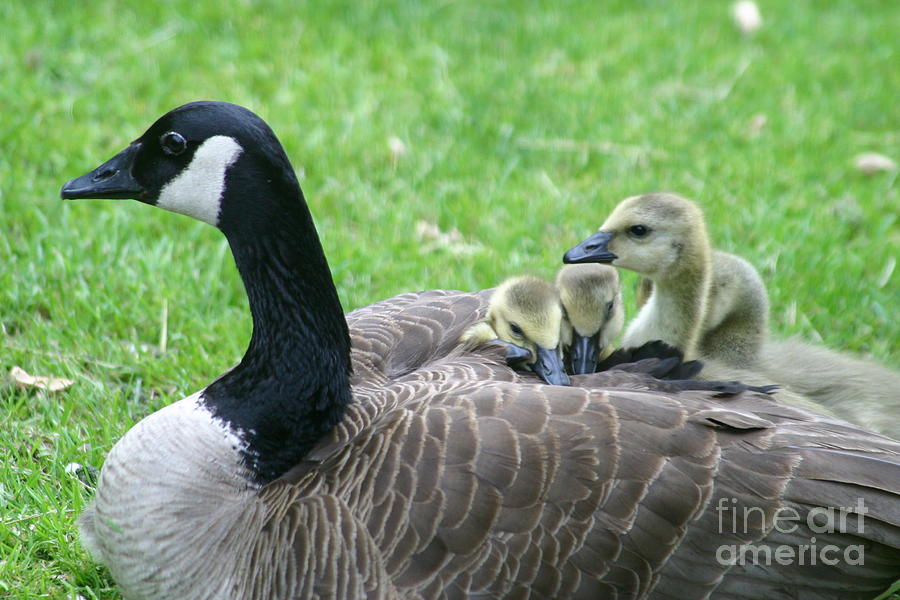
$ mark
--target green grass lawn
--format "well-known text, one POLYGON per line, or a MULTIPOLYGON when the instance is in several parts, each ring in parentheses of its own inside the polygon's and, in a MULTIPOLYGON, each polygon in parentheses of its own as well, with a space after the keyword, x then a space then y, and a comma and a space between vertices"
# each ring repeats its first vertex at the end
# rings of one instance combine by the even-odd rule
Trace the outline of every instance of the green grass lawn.
MULTIPOLYGON (((855 154, 874 150, 900 160, 900 71, 897 67, 900 2, 760 0, 765 26, 750 39, 737 32, 725 1, 493 2, 214 2, 207 0, 132 3, 41 1, 0 3, 0 228, 0 374, 17 365, 34 374, 68 377, 77 382, 65 392, 50 394, 0 386, 0 598, 119 598, 107 574, 90 561, 78 542, 74 520, 92 493, 66 466, 74 462, 99 468, 108 449, 137 419, 201 387, 240 358, 251 327, 243 290, 223 237, 207 225, 132 202, 58 200, 60 185, 112 156, 165 111, 193 99, 222 99, 249 106, 272 125, 298 170, 346 310, 412 289, 490 287, 513 273, 553 276, 564 251, 594 231, 618 200, 632 194, 665 188, 702 202, 715 243, 754 262, 769 285, 774 332, 795 334, 900 367, 900 233, 896 171, 864 177, 851 164, 855 154), (460 235, 446 245, 416 235, 420 221, 460 235)), ((631 306, 633 277, 626 277, 626 306, 631 306)))

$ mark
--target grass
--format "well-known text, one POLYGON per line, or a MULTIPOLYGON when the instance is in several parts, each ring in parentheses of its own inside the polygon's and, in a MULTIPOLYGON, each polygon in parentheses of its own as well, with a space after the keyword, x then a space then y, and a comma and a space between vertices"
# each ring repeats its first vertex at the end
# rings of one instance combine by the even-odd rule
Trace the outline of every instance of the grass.
POLYGON ((900 4, 893 2, 760 1, 766 25, 750 39, 737 33, 724 1, 478 2, 353 1, 320 3, 183 1, 136 3, 41 1, 0 3, 0 67, 5 76, 0 91, 0 327, 0 371, 19 365, 31 373, 69 377, 77 384, 52 395, 0 385, 0 598, 119 598, 107 574, 90 561, 77 542, 74 518, 91 496, 90 485, 65 470, 72 462, 99 468, 108 449, 137 419, 202 386, 241 357, 251 327, 243 291, 222 235, 205 225, 132 202, 59 202, 60 184, 96 166, 141 133, 159 114, 192 99, 223 99, 250 106, 274 127, 299 171, 346 310, 411 289, 491 287, 509 274, 528 272, 551 277, 564 251, 594 230, 621 197, 666 188, 701 201, 717 246, 742 254, 762 271, 772 299, 772 327, 778 335, 796 334, 900 367, 900 280, 894 268, 900 246, 896 172, 864 177, 850 164, 854 154, 874 150, 899 159, 897 41, 900 4), (425 245, 415 234, 419 220, 461 234, 462 243, 425 245), (393 156, 388 141, 400 139, 407 152, 393 156))

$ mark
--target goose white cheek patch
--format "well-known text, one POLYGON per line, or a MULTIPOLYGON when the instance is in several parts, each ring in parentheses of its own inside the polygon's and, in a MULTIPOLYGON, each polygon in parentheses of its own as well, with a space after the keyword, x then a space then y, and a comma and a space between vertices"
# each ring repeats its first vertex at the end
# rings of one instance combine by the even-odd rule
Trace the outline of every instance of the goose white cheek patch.
POLYGON ((227 168, 236 161, 243 150, 234 138, 226 136, 214 136, 207 139, 196 151, 189 165, 176 177, 162 188, 156 205, 164 209, 196 218, 215 226, 217 225, 222 196, 225 186, 225 177, 227 168))

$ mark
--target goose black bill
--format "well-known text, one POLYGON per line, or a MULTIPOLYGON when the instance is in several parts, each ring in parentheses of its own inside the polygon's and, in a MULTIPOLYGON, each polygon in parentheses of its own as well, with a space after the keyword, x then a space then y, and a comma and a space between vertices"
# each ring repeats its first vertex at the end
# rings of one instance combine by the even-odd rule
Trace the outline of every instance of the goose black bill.
POLYGON ((595 372, 598 363, 599 345, 599 330, 594 336, 585 336, 577 333, 573 333, 573 338, 570 350, 570 357, 573 374, 587 374, 595 372))
POLYGON ((498 339, 491 340, 492 344, 498 345, 504 347, 506 361, 507 365, 515 369, 520 369, 527 365, 533 359, 532 354, 528 349, 515 344, 498 339))
POLYGON ((140 143, 134 143, 89 173, 68 181, 61 190, 61 198, 66 199, 140 199, 145 189, 133 178, 132 171, 135 157, 140 148, 140 143))
POLYGON ((535 361, 531 366, 532 369, 542 380, 551 385, 562 385, 566 386, 570 385, 570 381, 565 371, 562 360, 556 349, 547 349, 537 344, 536 349, 537 356, 535 361))
POLYGON ((568 264, 581 263, 610 263, 619 257, 608 249, 608 245, 614 234, 610 232, 599 231, 566 252, 563 258, 563 262, 568 264))

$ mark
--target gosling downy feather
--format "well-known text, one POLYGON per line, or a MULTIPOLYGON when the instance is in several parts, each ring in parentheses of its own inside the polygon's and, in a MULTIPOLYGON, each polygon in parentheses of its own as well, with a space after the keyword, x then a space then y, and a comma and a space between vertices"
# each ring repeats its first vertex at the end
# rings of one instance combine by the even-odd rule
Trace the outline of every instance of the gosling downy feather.
POLYGON ((712 251, 702 213, 693 202, 672 194, 652 193, 626 199, 617 206, 595 235, 567 253, 568 262, 580 262, 588 254, 587 247, 592 247, 597 260, 637 272, 652 281, 652 287, 639 313, 627 328, 622 345, 637 346, 652 340, 660 339, 683 350, 688 359, 700 357, 720 361, 732 366, 745 368, 754 365, 767 330, 768 300, 765 286, 755 269, 745 259, 720 251, 712 251))
POLYGON ((883 365, 795 339, 778 340, 770 339, 765 342, 762 350, 759 369, 763 376, 778 382, 790 392, 812 399, 818 404, 824 406, 832 413, 900 440, 900 373, 883 365))
POLYGON ((569 380, 562 362, 561 340, 568 326, 564 321, 559 296, 551 284, 539 278, 531 276, 518 276, 507 279, 494 292, 491 298, 485 321, 474 325, 463 334, 461 341, 471 344, 490 342, 497 340, 527 350, 531 357, 526 363, 543 381, 553 385, 569 385, 569 380))
MULTIPOLYGON (((529 276, 509 278, 491 294, 486 318, 469 327, 459 340, 470 348, 482 344, 502 344, 508 365, 519 368, 523 353, 535 371, 546 383, 569 385, 569 381, 562 369, 557 346, 572 347, 573 327, 563 315, 557 290, 541 279, 529 276), (536 365, 534 356, 543 357, 536 365), (552 348, 546 348, 551 344, 558 344, 552 348)), ((621 325, 621 299, 617 285, 618 280, 613 268, 600 265, 573 265, 565 269, 562 289, 567 293, 578 324, 587 333, 584 338, 595 345, 581 344, 580 349, 592 352, 595 362, 597 354, 596 344, 601 340, 605 349, 607 336, 616 334, 621 325)), ((665 386, 656 380, 653 385, 667 391, 684 389, 725 391, 733 394, 746 389, 770 393, 770 387, 749 386, 735 382, 715 382, 711 385, 694 379, 702 365, 697 361, 685 362, 680 351, 657 340, 637 348, 604 351, 603 369, 635 370, 658 379, 667 379, 665 386)), ((587 373, 595 372, 596 361, 587 373)))
POLYGON ((65 184, 63 198, 130 198, 193 215, 217 226, 227 237, 248 294, 254 323, 251 342, 241 363, 202 390, 141 420, 112 448, 103 467, 93 503, 81 520, 84 541, 109 569, 127 600, 433 598, 768 598, 783 596, 847 599, 868 598, 887 587, 900 571, 900 443, 748 393, 722 399, 705 392, 660 392, 641 374, 612 372, 578 376, 572 388, 523 382, 496 350, 460 351, 458 337, 486 313, 488 295, 437 291, 401 295, 343 316, 310 214, 282 148, 264 121, 245 109, 224 103, 192 103, 164 115, 127 149, 91 173, 65 184), (814 537, 834 545, 838 565, 755 564, 727 558, 737 544, 798 551, 814 537), (845 533, 819 534, 814 512, 856 505, 862 500, 867 514, 849 514, 845 533), (762 515, 732 528, 729 509, 762 515), (784 509, 798 516, 793 528, 773 526, 784 509), (864 564, 841 558, 864 549, 864 564))
POLYGON ((637 309, 641 309, 647 301, 652 291, 652 280, 646 277, 640 277, 635 287, 635 305, 637 309))
POLYGON ((617 270, 609 266, 594 264, 564 265, 557 273, 555 284, 572 331, 571 340, 569 344, 572 373, 581 374, 594 372, 599 361, 607 357, 612 351, 611 344, 621 331, 624 321, 624 312, 617 270))

